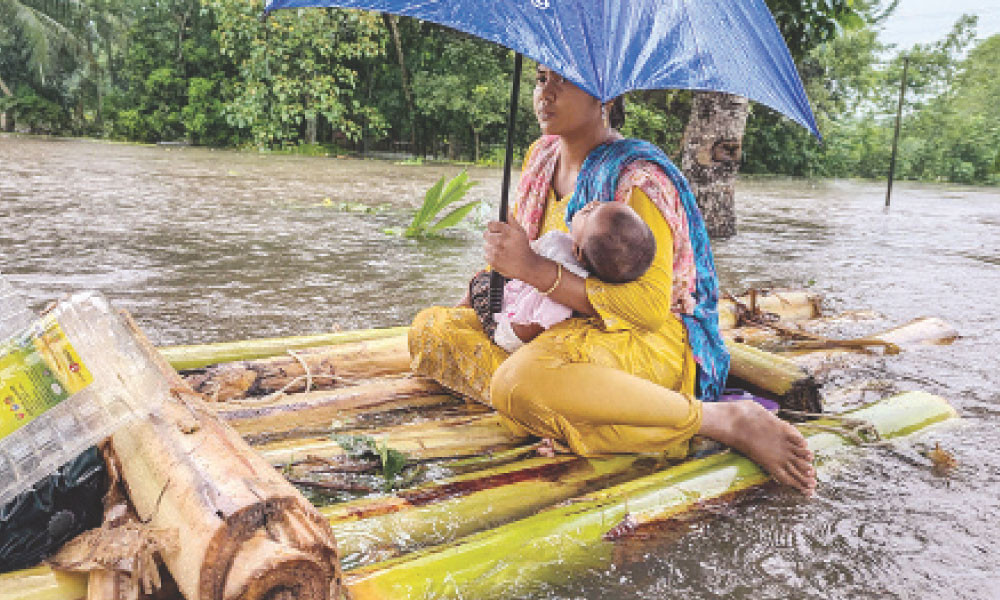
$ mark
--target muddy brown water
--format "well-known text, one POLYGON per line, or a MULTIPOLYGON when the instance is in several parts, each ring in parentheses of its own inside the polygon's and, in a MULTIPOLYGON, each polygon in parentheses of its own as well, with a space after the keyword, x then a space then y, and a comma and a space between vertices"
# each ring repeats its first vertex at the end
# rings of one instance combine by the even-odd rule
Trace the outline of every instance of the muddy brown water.
MULTIPOLYGON (((897 450, 858 449, 822 473, 817 498, 807 501, 781 490, 768 490, 715 514, 627 546, 610 570, 577 576, 528 596, 535 598, 1000 598, 1000 454, 1000 397, 998 301, 1000 297, 1000 189, 896 183, 891 212, 883 213, 883 183, 747 178, 739 186, 739 236, 713 244, 723 286, 735 291, 754 286, 808 286, 824 295, 829 312, 873 310, 876 314, 832 328, 837 335, 869 333, 924 315, 943 316, 964 336, 951 346, 929 346, 836 369, 826 376, 826 389, 870 389, 850 398, 871 400, 886 390, 922 389, 949 397, 965 418, 897 443, 897 450), (954 453, 960 467, 946 476, 935 474, 919 452, 936 443, 954 453)), ((131 312, 157 344, 196 343, 404 324, 423 306, 455 300, 483 258, 474 225, 436 241, 417 241, 386 234, 384 229, 404 225, 425 190, 440 176, 458 174, 457 166, 404 166, 390 162, 285 156, 0 135, 0 267, 37 307, 70 291, 94 287, 131 312)), ((496 169, 469 168, 471 178, 480 182, 470 196, 495 201, 501 181, 496 169)))

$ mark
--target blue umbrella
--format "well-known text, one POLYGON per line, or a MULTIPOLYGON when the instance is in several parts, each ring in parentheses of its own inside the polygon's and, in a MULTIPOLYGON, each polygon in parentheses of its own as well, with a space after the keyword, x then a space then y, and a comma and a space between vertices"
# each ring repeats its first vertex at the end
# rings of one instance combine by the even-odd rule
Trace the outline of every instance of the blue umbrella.
MULTIPOLYGON (((268 0, 265 13, 281 8, 330 7, 365 9, 418 18, 447 26, 508 47, 516 52, 507 128, 507 141, 499 219, 506 222, 513 147, 513 134, 523 54, 550 68, 604 102, 633 90, 670 88, 726 92, 760 102, 788 116, 819 137, 817 126, 799 77, 784 40, 763 0, 268 0)), ((490 300, 495 312, 500 311, 502 280, 494 271, 490 300)))
POLYGON ((447 26, 508 47, 556 71, 603 102, 633 90, 654 89, 683 89, 717 91, 743 96, 781 112, 819 136, 815 121, 793 61, 764 0, 269 0, 265 10, 321 6, 365 9, 419 18, 447 26))

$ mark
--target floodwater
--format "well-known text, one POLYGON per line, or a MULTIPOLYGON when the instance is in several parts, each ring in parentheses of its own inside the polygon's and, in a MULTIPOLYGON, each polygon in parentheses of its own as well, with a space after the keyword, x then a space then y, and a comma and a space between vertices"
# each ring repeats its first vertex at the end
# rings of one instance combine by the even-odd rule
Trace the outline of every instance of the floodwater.
MULTIPOLYGON (((1000 598, 1000 550, 1000 371, 996 354, 1000 341, 1000 189, 896 183, 891 212, 884 213, 884 184, 863 182, 752 179, 739 186, 739 236, 713 245, 725 289, 771 286, 809 287, 823 294, 830 312, 871 310, 877 314, 839 327, 836 333, 861 335, 926 315, 945 317, 963 336, 951 346, 924 346, 893 357, 876 358, 828 374, 827 390, 847 386, 875 391, 920 389, 947 396, 964 418, 897 443, 897 450, 855 449, 842 465, 822 471, 817 498, 808 501, 782 490, 769 490, 710 516, 627 548, 611 570, 578 576, 534 594, 533 598, 1000 598), (948 475, 935 474, 918 452, 937 443, 954 454, 960 466, 948 475)), ((388 162, 249 154, 190 148, 140 146, 0 135, 0 268, 38 307, 74 289, 97 288, 132 313, 157 344, 197 343, 405 324, 423 306, 454 301, 483 260, 477 231, 472 226, 437 241, 416 241, 384 233, 385 228, 403 226, 425 190, 440 176, 458 174, 457 166, 405 166, 388 162)), ((469 168, 471 178, 481 182, 469 195, 494 201, 501 185, 497 169, 469 168)))

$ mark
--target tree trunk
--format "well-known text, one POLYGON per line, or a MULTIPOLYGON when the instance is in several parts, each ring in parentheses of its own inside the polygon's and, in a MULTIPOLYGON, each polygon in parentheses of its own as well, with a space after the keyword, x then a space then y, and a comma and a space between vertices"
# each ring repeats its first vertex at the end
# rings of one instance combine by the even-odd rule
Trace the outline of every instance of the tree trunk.
POLYGON ((817 413, 822 412, 822 403, 818 384, 810 373, 788 358, 761 350, 745 344, 729 341, 726 345, 731 357, 731 363, 727 387, 746 389, 752 393, 776 400, 782 408, 817 413))
POLYGON ((96 86, 97 101, 96 112, 96 125, 99 131, 103 132, 103 103, 104 99, 103 96, 104 76, 102 72, 98 78, 96 86))
POLYGON ((315 144, 317 140, 317 116, 306 117, 306 143, 310 145, 315 144))
MULTIPOLYGON (((185 31, 190 14, 186 12, 176 16, 178 23, 178 30, 176 46, 176 61, 179 67, 184 65, 182 63, 183 59, 183 44, 185 31)), ((186 75, 186 73, 182 73, 182 75, 186 75)))
POLYGON ((735 180, 740 162, 742 142, 749 108, 747 98, 716 92, 698 92, 694 94, 691 114, 683 137, 681 167, 689 182, 702 212, 709 235, 714 238, 727 238, 736 234, 736 220, 734 196, 735 180))
POLYGON ((393 39, 401 75, 403 91, 410 120, 410 147, 409 149, 412 154, 415 150, 415 141, 416 117, 409 79, 409 75, 405 63, 402 43, 398 28, 398 17, 386 13, 382 13, 383 20, 386 26, 390 31, 393 39))
MULTIPOLYGON (((13 120, 12 118, 8 124, 7 112, 0 112, 0 131, 8 131, 13 128, 13 120), (7 129, 9 125, 11 129, 7 129)), ((12 96, 13 94, 1 77, 0 79, 0 90, 7 96, 12 96)))
POLYGON ((478 130, 473 129, 474 141, 474 162, 478 163, 480 159, 480 134, 478 130))

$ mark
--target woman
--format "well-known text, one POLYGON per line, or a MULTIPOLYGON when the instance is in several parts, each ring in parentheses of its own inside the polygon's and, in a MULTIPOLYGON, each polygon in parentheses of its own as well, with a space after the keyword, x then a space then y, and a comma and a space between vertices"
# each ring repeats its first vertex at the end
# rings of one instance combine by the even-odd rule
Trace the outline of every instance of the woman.
POLYGON ((538 66, 533 104, 543 135, 530 149, 508 223, 491 222, 483 236, 487 262, 503 275, 525 281, 582 316, 557 324, 509 356, 485 335, 471 307, 430 307, 416 317, 409 335, 413 369, 458 392, 494 407, 515 431, 563 441, 578 455, 592 455, 619 452, 662 452, 674 457, 685 457, 690 438, 697 433, 717 440, 748 455, 780 482, 811 496, 816 486, 811 453, 799 431, 752 402, 715 403, 729 366, 715 311, 717 283, 703 224, 685 181, 661 151, 646 143, 624 139, 617 131, 624 117, 620 100, 603 104, 549 69, 538 66), (528 241, 554 229, 563 230, 588 201, 626 201, 652 229, 658 249, 651 268, 635 282, 613 285, 579 277, 531 251, 528 241))

